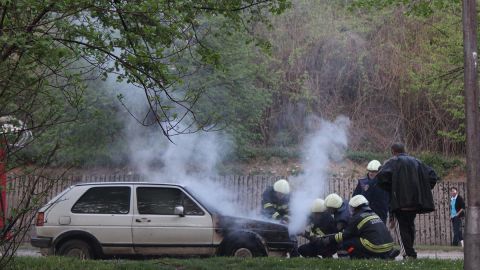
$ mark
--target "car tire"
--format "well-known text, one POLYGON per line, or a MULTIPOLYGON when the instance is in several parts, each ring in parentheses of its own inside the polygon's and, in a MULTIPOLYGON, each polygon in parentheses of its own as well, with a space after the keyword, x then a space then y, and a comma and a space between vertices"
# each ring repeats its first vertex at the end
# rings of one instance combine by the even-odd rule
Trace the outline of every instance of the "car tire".
POLYGON ((243 258, 248 258, 266 256, 266 254, 264 250, 261 245, 257 243, 258 242, 252 239, 250 239, 246 241, 233 241, 226 245, 225 251, 225 255, 234 257, 243 258))
POLYGON ((84 260, 87 259, 93 259, 94 255, 92 251, 92 247, 87 243, 86 242, 81 240, 73 239, 74 240, 69 240, 62 244, 59 249, 58 252, 59 255, 69 257, 73 257, 84 260))

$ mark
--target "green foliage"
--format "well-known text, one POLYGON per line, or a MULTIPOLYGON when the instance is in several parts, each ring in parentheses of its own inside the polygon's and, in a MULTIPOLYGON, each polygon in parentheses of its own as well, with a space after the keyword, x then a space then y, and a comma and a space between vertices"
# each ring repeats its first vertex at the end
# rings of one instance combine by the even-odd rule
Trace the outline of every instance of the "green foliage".
POLYGON ((420 30, 423 38, 417 41, 416 51, 409 51, 405 52, 411 63, 407 88, 412 91, 425 94, 432 105, 433 118, 428 120, 441 122, 435 135, 448 139, 454 144, 464 145, 465 141, 465 118, 463 94, 463 49, 461 21, 462 20, 461 1, 457 0, 414 1, 408 0, 397 1, 387 0, 355 0, 351 7, 355 10, 373 10, 399 8, 411 16, 407 19, 413 22, 422 21, 424 25, 420 30))
POLYGON ((362 9, 381 9, 393 6, 401 7, 405 9, 408 14, 419 16, 429 16, 439 10, 442 10, 450 8, 453 6, 459 7, 461 4, 461 0, 421 0, 417 1, 411 0, 353 0, 351 7, 353 9, 357 8, 362 9))
POLYGON ((380 161, 382 164, 384 160, 389 159, 389 155, 382 153, 377 153, 365 151, 352 151, 350 150, 346 152, 345 157, 350 160, 357 163, 366 163, 370 161, 375 159, 380 161))
MULTIPOLYGON (((114 111, 107 97, 95 92, 104 90, 92 88, 87 82, 112 75, 119 81, 141 88, 145 93, 145 100, 149 103, 154 120, 143 124, 148 125, 159 124, 166 137, 183 131, 176 129, 177 121, 187 118, 197 120, 200 130, 208 125, 215 125, 219 117, 205 115, 196 119, 192 109, 203 91, 184 83, 183 79, 190 74, 192 63, 182 60, 194 54, 199 65, 220 68, 222 60, 222 46, 206 46, 208 38, 218 33, 245 32, 245 22, 268 22, 268 14, 279 14, 291 5, 288 0, 275 0, 256 2, 241 0, 215 1, 160 1, 156 0, 140 1, 89 1, 81 0, 39 1, 19 0, 0 2, 0 74, 0 116, 13 115, 24 121, 33 132, 37 141, 31 144, 32 148, 16 154, 30 163, 36 163, 40 160, 51 161, 54 156, 49 154, 63 149, 57 159, 56 164, 94 161, 93 155, 111 158, 120 154, 113 142, 122 143, 114 134, 119 125, 111 116, 114 111), (222 22, 211 28, 208 21, 222 18, 222 22)), ((267 101, 268 95, 259 95, 251 97, 253 106, 267 101)), ((243 93, 238 99, 249 97, 248 93, 243 93)), ((262 107, 243 108, 249 110, 262 107)))
POLYGON ((441 155, 436 153, 431 153, 425 152, 423 153, 419 153, 417 156, 421 161, 430 166, 435 170, 440 177, 443 177, 447 175, 449 171, 455 168, 460 167, 465 168, 465 162, 455 157, 445 157, 441 155))
POLYGON ((299 159, 301 156, 301 152, 297 148, 293 147, 285 147, 279 146, 267 147, 263 147, 247 146, 241 152, 237 153, 238 158, 247 160, 248 159, 257 158, 261 158, 267 160, 274 157, 279 158, 285 161, 293 159, 299 159))
POLYGON ((296 258, 292 259, 269 257, 271 258, 260 258, 248 259, 216 257, 212 258, 196 259, 168 259, 133 261, 123 260, 101 261, 84 261, 61 257, 34 258, 22 257, 17 257, 9 269, 26 269, 39 270, 62 269, 76 270, 77 269, 94 269, 101 270, 114 269, 118 270, 123 269, 156 269, 154 270, 167 269, 234 269, 335 269, 339 270, 348 269, 368 270, 375 269, 393 270, 408 269, 431 269, 444 270, 463 269, 463 260, 420 259, 416 260, 400 261, 372 260, 348 260, 308 258, 296 258))
MULTIPOLYGON (((216 35, 205 40, 204 45, 219 52, 219 56, 216 70, 209 67, 198 67, 194 74, 184 79, 186 84, 193 85, 198 89, 199 98, 193 109, 199 121, 204 123, 215 122, 214 129, 224 129, 232 136, 236 144, 236 152, 242 156, 246 146, 260 141, 258 125, 265 110, 271 103, 271 93, 268 86, 276 79, 269 75, 266 67, 264 50, 257 47, 252 36, 244 32, 232 30, 228 32, 216 31, 216 35)), ((210 28, 214 29, 224 23, 224 19, 219 18, 208 21, 210 28)), ((194 69, 196 64, 191 62, 194 69)))

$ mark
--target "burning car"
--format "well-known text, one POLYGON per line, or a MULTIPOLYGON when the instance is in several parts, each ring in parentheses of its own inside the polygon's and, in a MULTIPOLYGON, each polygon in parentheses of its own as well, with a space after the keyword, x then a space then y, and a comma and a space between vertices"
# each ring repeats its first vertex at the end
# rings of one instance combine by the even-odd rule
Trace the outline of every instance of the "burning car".
POLYGON ((285 225, 259 220, 224 215, 204 204, 190 192, 187 187, 180 185, 131 182, 117 182, 113 183, 97 183, 79 184, 69 187, 41 208, 37 214, 36 225, 36 237, 32 237, 31 244, 41 249, 42 254, 47 255, 51 254, 89 259, 110 256, 140 255, 155 256, 209 256, 216 255, 245 257, 285 255, 295 246, 295 238, 289 236, 288 229, 285 225))

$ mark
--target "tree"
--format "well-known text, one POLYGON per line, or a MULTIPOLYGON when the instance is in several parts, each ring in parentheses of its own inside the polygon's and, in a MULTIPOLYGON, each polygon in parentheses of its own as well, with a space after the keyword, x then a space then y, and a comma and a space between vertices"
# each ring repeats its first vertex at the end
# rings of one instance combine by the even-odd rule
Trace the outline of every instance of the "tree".
POLYGON ((267 14, 278 14, 289 6, 289 0, 204 0, 200 1, 182 0, 175 1, 165 0, 103 0, 97 1, 75 0, 46 0, 40 1, 24 0, 0 1, 0 116, 13 116, 22 120, 33 134, 35 139, 20 149, 7 148, 7 171, 20 166, 19 174, 30 175, 30 180, 19 209, 15 209, 9 218, 9 226, 5 226, 1 232, 0 245, 6 248, 0 261, 0 266, 7 262, 18 244, 32 220, 34 211, 43 201, 53 181, 44 171, 54 158, 60 146, 55 138, 33 155, 25 155, 34 144, 51 135, 52 127, 60 124, 71 123, 81 119, 86 107, 84 94, 88 82, 114 75, 118 81, 123 81, 143 90, 149 109, 145 116, 135 116, 141 125, 158 125, 167 137, 178 134, 210 129, 215 124, 210 117, 196 118, 195 107, 202 94, 201 89, 182 86, 182 80, 191 70, 181 60, 187 55, 194 55, 199 65, 216 66, 220 60, 219 51, 202 42, 216 32, 208 23, 208 19, 220 17, 225 19, 218 29, 227 32, 231 29, 238 31, 246 30, 244 25, 256 21, 267 21, 267 14), (7 238, 13 231, 13 239, 5 245, 7 238), (183 121, 191 121, 185 125, 178 125, 183 121), (25 166, 29 164, 36 164, 35 168, 25 166), (46 179, 45 185, 38 185, 46 179))
POLYGON ((480 229, 478 225, 480 221, 480 201, 477 196, 480 189, 480 182, 478 178, 480 173, 480 143, 478 140, 478 135, 480 131, 480 122, 479 105, 480 103, 478 81, 477 28, 477 13, 475 0, 463 0, 463 29, 464 51, 464 82, 465 104, 467 135, 467 171, 468 191, 469 199, 467 203, 468 210, 465 237, 466 241, 465 250, 465 269, 476 269, 480 263, 480 254, 477 253, 480 248, 480 229))
MULTIPOLYGON (((176 60, 194 50, 201 62, 215 65, 218 61, 218 52, 202 44, 202 40, 211 34, 208 24, 202 24, 202 19, 218 16, 227 17, 221 29, 242 29, 243 23, 255 20, 265 20, 264 12, 279 13, 289 6, 287 0, 256 1, 120 1, 63 1, 6 1, 1 5, 0 22, 0 32, 3 44, 0 58, 5 76, 0 85, 3 90, 10 89, 14 83, 18 83, 16 76, 31 73, 22 88, 31 87, 54 87, 63 92, 71 91, 67 97, 75 102, 78 88, 84 87, 85 75, 92 69, 103 72, 99 76, 105 76, 109 73, 115 73, 119 80, 124 80, 143 89, 148 100, 153 118, 138 121, 145 125, 160 124, 165 136, 186 132, 178 129, 177 121, 189 114, 195 119, 192 108, 200 96, 194 91, 186 91, 182 96, 175 96, 175 87, 186 74, 187 68, 176 60), (173 115, 169 113, 170 106, 165 106, 166 101, 172 102, 177 106, 183 108, 183 115, 173 115)), ((198 123, 198 128, 206 128, 211 122, 198 123)))
MULTIPOLYGON (((464 105, 464 110, 455 108, 454 112, 461 116, 462 120, 465 120, 465 124, 462 128, 461 133, 466 135, 467 179, 468 187, 467 216, 467 220, 465 236, 466 241, 465 252, 465 269, 476 269, 480 262, 480 258, 478 251, 480 247, 479 218, 479 201, 477 196, 480 182, 478 180, 480 164, 480 146, 478 138, 480 120, 479 109, 478 77, 477 32, 477 17, 476 0, 463 0, 462 10, 463 32, 463 59, 456 57, 460 54, 459 50, 453 52, 454 58, 463 60, 463 68, 454 68, 443 74, 442 77, 447 77, 451 84, 459 81, 459 75, 463 74, 463 84, 457 89, 457 93, 463 90, 463 95, 461 100, 464 105)), ((406 9, 417 15, 429 16, 440 10, 450 7, 460 8, 460 1, 411 1, 405 0, 400 2, 408 7, 406 9)), ((359 7, 382 7, 390 5, 394 2, 383 0, 361 0, 356 2, 359 7)), ((460 61, 453 61, 454 64, 458 65, 460 61)), ((447 34, 446 39, 451 38, 447 34)))

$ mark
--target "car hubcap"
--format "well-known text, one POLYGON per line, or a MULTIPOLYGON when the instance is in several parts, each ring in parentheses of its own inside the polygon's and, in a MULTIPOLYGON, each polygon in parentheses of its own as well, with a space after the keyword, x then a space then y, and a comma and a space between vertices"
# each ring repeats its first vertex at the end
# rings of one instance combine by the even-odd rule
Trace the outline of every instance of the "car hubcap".
POLYGON ((87 257, 87 255, 82 249, 76 248, 69 250, 65 255, 69 257, 73 257, 81 259, 86 259, 87 257))
POLYGON ((252 252, 249 249, 245 248, 239 248, 241 249, 237 249, 234 254, 234 257, 248 258, 252 258, 253 256, 252 252))

